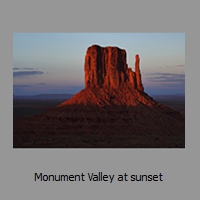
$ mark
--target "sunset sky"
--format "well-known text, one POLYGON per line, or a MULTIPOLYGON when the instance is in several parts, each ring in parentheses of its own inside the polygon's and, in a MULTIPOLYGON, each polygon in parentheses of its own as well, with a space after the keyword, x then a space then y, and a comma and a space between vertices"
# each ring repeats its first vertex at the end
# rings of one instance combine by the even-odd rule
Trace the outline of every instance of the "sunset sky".
POLYGON ((116 46, 126 50, 127 56, 127 64, 134 70, 135 54, 140 54, 140 67, 142 75, 142 79, 145 91, 149 94, 170 94, 185 93, 185 33, 13 33, 13 91, 14 95, 26 95, 49 94, 60 94, 65 93, 74 94, 84 88, 84 58, 88 47, 94 44, 102 46, 116 46))

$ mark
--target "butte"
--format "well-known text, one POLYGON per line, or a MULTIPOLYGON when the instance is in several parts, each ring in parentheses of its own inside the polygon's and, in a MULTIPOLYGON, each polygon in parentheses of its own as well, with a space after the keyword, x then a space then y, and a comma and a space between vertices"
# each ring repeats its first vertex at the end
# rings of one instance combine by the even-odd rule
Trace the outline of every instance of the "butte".
POLYGON ((128 67, 126 59, 126 51, 117 47, 101 47, 97 45, 92 45, 87 50, 85 57, 84 72, 85 70, 85 89, 74 95, 71 99, 67 100, 54 108, 49 109, 39 115, 30 117, 20 122, 14 123, 14 147, 19 147, 24 144, 17 142, 18 135, 25 135, 28 139, 30 134, 29 147, 57 147, 61 148, 65 147, 74 148, 164 148, 185 148, 185 119, 180 113, 158 103, 145 92, 141 77, 140 68, 140 59, 139 55, 135 55, 135 71, 128 67))

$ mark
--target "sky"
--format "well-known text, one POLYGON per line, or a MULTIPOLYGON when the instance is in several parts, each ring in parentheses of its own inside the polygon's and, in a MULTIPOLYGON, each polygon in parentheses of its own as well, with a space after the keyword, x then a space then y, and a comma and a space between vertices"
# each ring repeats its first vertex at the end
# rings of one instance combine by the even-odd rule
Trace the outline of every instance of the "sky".
POLYGON ((93 44, 97 44, 103 47, 108 46, 115 46, 126 50, 128 67, 132 67, 134 72, 135 55, 139 53, 140 59, 140 68, 142 76, 142 80, 145 92, 151 95, 180 94, 185 94, 185 33, 13 33, 13 95, 20 95, 55 94, 75 94, 84 88, 84 60, 87 48, 93 44))

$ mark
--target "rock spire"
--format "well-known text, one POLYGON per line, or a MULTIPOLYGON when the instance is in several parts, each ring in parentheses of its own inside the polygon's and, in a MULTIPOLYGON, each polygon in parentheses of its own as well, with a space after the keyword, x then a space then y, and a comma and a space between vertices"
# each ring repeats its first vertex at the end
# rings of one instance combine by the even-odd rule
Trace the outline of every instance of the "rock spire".
POLYGON ((138 53, 135 57, 135 69, 136 79, 137 89, 141 91, 144 91, 144 87, 143 87, 141 79, 141 75, 139 66, 140 60, 138 53))

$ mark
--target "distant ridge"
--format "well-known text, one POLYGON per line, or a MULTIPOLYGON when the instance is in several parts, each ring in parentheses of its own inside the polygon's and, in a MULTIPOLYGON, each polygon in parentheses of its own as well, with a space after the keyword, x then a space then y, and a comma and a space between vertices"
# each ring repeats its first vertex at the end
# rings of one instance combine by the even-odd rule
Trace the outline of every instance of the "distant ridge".
POLYGON ((42 99, 55 99, 53 100, 59 99, 63 99, 63 100, 71 98, 74 94, 41 94, 37 95, 33 95, 29 96, 25 95, 13 95, 13 99, 39 99, 37 100, 42 99))

